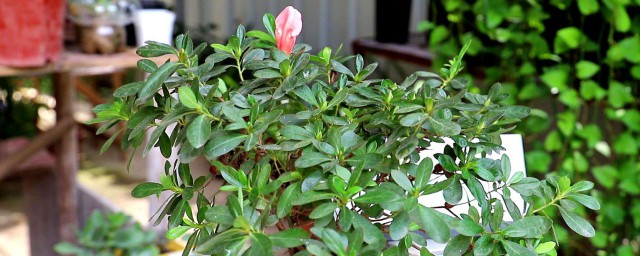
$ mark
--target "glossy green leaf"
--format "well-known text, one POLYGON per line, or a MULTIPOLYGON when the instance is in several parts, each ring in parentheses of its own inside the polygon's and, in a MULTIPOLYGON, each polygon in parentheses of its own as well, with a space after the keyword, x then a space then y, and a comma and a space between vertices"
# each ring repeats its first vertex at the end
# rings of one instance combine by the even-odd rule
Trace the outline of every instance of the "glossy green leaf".
POLYGON ((227 153, 234 149, 239 145, 246 139, 247 135, 241 134, 237 134, 229 133, 231 134, 226 134, 218 136, 213 136, 212 139, 207 142, 205 146, 205 154, 209 159, 213 159, 217 157, 227 153))
POLYGON ((584 61, 579 61, 576 65, 577 77, 581 79, 587 79, 591 77, 597 73, 600 69, 600 67, 596 64, 592 62, 582 60, 584 61))
POLYGON ((151 195, 158 194, 163 191, 164 188, 162 184, 151 182, 147 182, 139 184, 132 190, 131 195, 136 198, 143 198, 151 195))
POLYGON ((545 234, 550 229, 552 224, 551 220, 545 217, 539 216, 529 216, 515 221, 507 226, 503 231, 504 236, 514 237, 533 238, 540 237, 545 234))
POLYGON ((140 105, 144 103, 160 90, 161 86, 164 82, 181 64, 173 62, 169 62, 164 64, 148 76, 143 86, 138 93, 138 97, 135 101, 136 105, 140 105))
POLYGON ((537 255, 534 251, 530 250, 523 246, 517 243, 507 240, 501 240, 501 243, 508 255, 530 256, 537 256, 537 255))
POLYGON ((472 237, 460 235, 458 235, 449 241, 446 246, 444 250, 444 255, 451 256, 461 256, 465 254, 468 250, 470 246, 472 237))
POLYGON ((273 254, 272 249, 273 245, 271 240, 267 235, 260 233, 252 233, 250 234, 251 242, 251 246, 247 253, 251 256, 258 256, 271 255, 273 254))
POLYGON ((269 237, 273 243, 273 245, 283 248, 291 248, 299 246, 304 244, 309 237, 309 233, 301 228, 291 228, 276 233, 270 234, 269 237))
POLYGON ((591 237, 595 236, 595 231, 592 225, 586 220, 575 213, 568 211, 562 207, 558 207, 560 211, 562 217, 566 224, 574 231, 580 235, 587 237, 591 237))
POLYGON ((209 120, 205 115, 200 115, 193 120, 187 129, 187 138, 189 142, 195 148, 199 148, 205 145, 208 140, 211 133, 211 125, 209 120))
POLYGON ((325 154, 317 152, 304 152, 295 162, 295 166, 299 168, 306 168, 318 165, 332 160, 332 158, 325 154))
POLYGON ((191 89, 191 88, 184 86, 186 87, 181 87, 178 91, 179 98, 181 103, 185 106, 189 108, 195 109, 199 108, 199 104, 194 93, 191 89))
POLYGON ((167 239, 176 239, 180 237, 186 233, 187 231, 191 229, 191 227, 187 226, 177 226, 179 227, 175 227, 167 231, 166 235, 167 239))
POLYGON ((445 243, 449 240, 450 236, 450 231, 449 227, 442 219, 434 209, 419 205, 417 209, 417 215, 419 222, 419 224, 434 241, 441 243, 445 243))

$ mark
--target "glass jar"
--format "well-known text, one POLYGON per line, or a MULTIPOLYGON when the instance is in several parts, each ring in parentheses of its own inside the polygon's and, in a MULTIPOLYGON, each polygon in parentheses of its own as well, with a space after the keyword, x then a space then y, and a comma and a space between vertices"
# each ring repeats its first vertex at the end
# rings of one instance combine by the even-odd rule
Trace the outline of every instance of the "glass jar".
POLYGON ((134 12, 138 7, 139 3, 135 0, 68 0, 68 17, 76 26, 76 40, 83 51, 87 53, 96 53, 109 54, 125 50, 126 34, 124 26, 132 22, 134 12))

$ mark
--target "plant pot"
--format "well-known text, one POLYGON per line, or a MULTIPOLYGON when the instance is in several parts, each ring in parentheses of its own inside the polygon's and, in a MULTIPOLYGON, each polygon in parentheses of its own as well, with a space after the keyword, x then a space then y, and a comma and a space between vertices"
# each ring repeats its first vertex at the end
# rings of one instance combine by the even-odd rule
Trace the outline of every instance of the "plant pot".
POLYGON ((175 22, 175 15, 173 12, 163 9, 144 9, 135 11, 134 20, 136 37, 138 46, 143 46, 145 41, 154 41, 171 45, 172 43, 174 20, 175 22))
POLYGON ((64 0, 31 0, 27 1, 12 1, 3 5, 0 9, 0 33, 4 36, 0 43, 0 65, 20 67, 31 67, 44 65, 48 61, 54 61, 58 59, 63 48, 64 0))
POLYGON ((376 0, 376 33, 375 38, 378 42, 403 44, 408 42, 409 34, 409 28, 411 9, 411 0, 400 0, 396 1, 382 0, 376 0))

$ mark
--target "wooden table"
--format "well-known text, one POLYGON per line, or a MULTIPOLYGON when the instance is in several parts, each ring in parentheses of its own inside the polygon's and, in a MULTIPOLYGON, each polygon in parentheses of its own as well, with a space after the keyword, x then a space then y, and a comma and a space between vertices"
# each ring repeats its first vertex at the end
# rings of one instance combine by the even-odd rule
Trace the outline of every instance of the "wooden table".
MULTIPOLYGON (((51 184, 51 179, 55 179, 56 186, 53 186, 57 199, 57 209, 47 209, 46 205, 31 207, 26 208, 30 223, 34 222, 44 225, 36 228, 50 235, 45 237, 30 225, 31 250, 32 255, 52 255, 52 245, 60 241, 75 241, 75 235, 74 230, 77 226, 77 189, 75 179, 79 163, 77 127, 74 118, 74 102, 76 98, 76 77, 92 75, 109 74, 123 69, 136 67, 140 57, 135 54, 135 49, 129 49, 124 52, 108 55, 91 55, 70 51, 64 52, 59 60, 46 66, 35 68, 14 68, 0 66, 0 77, 9 76, 37 76, 51 74, 54 78, 54 96, 56 100, 56 105, 55 109, 57 122, 54 128, 41 134, 26 145, 21 145, 19 149, 13 148, 8 156, 0 159, 0 179, 14 172, 49 145, 55 145, 55 156, 54 173, 48 180, 44 179, 31 186, 51 184), (58 233, 47 229, 52 225, 58 226, 58 233), (44 239, 48 241, 37 241, 44 239)), ((152 59, 158 63, 164 62, 169 57, 160 57, 152 59)), ((26 200, 33 199, 33 196, 25 196, 26 200)))

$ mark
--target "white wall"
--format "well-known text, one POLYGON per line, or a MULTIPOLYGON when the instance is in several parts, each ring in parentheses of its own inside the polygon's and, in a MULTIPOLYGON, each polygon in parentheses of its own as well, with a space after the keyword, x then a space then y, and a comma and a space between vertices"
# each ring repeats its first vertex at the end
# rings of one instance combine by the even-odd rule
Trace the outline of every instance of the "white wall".
MULTIPOLYGON (((303 31, 297 42, 301 42, 311 45, 316 51, 325 46, 338 47, 341 43, 349 52, 351 42, 354 38, 366 36, 373 36, 375 32, 375 0, 184 0, 184 14, 185 24, 190 28, 196 27, 200 24, 214 23, 219 27, 214 33, 217 38, 225 38, 235 32, 237 25, 242 24, 248 28, 263 29, 262 22, 262 17, 265 12, 269 12, 276 16, 285 6, 292 5, 302 13, 303 21, 303 31)), ((428 0, 413 0, 413 7, 411 21, 411 27, 414 31, 418 22, 426 18, 428 0)))

